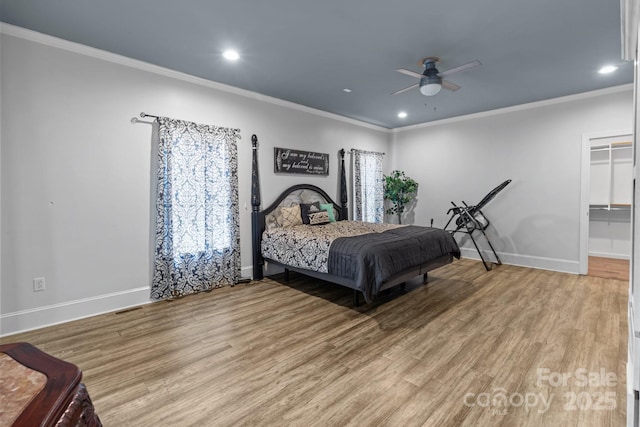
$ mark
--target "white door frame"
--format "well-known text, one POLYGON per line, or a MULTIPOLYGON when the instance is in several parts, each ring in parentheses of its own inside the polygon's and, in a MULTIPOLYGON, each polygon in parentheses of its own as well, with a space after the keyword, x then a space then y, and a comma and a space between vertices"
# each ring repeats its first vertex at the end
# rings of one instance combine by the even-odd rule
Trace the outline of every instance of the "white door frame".
POLYGON ((590 182, 590 148, 592 139, 613 138, 625 136, 629 135, 634 136, 631 128, 615 131, 608 131, 583 134, 582 139, 581 172, 581 186, 580 209, 579 221, 580 231, 579 256, 579 274, 587 274, 588 270, 589 223, 590 182))

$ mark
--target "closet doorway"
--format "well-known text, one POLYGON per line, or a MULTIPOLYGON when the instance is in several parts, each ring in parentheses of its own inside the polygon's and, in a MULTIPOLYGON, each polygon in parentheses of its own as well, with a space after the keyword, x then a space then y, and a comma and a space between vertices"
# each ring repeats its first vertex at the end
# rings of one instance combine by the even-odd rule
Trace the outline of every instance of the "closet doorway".
POLYGON ((631 245, 631 218, 633 154, 632 134, 629 130, 583 135, 582 160, 582 186, 581 203, 582 213, 580 223, 581 236, 579 273, 621 280, 628 280, 631 245))

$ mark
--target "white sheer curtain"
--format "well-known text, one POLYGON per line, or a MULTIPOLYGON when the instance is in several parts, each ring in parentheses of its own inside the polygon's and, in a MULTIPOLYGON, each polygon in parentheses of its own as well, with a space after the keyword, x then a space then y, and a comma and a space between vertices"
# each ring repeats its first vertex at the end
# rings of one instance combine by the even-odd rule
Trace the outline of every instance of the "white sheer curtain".
POLYGON ((353 158, 354 184, 354 220, 367 222, 380 223, 384 222, 384 178, 382 162, 383 162, 384 153, 359 150, 352 150, 353 158))

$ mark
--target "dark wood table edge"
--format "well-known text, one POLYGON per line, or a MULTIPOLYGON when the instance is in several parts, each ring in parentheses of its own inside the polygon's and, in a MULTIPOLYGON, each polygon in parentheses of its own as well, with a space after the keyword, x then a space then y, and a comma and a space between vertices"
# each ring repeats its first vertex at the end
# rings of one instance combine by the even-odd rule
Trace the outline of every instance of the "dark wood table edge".
POLYGON ((55 425, 62 416, 71 402, 82 377, 82 372, 77 366, 54 357, 25 342, 0 345, 0 352, 5 353, 17 362, 29 368, 42 373, 47 376, 47 382, 43 388, 27 406, 15 421, 13 425, 37 425, 44 426, 55 425), (45 413, 42 408, 49 408, 45 413))

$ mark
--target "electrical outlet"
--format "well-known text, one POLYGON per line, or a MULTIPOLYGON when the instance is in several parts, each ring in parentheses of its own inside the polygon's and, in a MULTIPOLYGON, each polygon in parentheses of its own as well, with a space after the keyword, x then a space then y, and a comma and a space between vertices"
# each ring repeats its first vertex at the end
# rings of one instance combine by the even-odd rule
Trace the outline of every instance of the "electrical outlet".
POLYGON ((44 277, 40 277, 38 278, 34 278, 33 281, 33 291, 35 292, 40 291, 44 291, 45 289, 45 279, 44 277))

